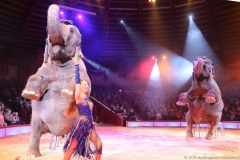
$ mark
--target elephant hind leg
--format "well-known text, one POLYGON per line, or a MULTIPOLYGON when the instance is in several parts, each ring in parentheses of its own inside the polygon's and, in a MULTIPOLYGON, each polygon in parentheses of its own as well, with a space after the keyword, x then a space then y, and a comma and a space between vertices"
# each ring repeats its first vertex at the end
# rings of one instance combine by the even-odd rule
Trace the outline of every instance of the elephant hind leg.
POLYGON ((212 120, 211 124, 210 122, 210 127, 206 136, 205 139, 211 140, 213 137, 213 135, 217 128, 217 126, 220 121, 221 117, 217 117, 219 118, 212 120))
POLYGON ((192 128, 193 122, 190 115, 190 113, 189 111, 186 115, 187 128, 186 137, 187 138, 193 138, 192 128))
POLYGON ((34 112, 33 114, 31 123, 32 131, 30 137, 29 147, 28 154, 27 152, 28 157, 37 157, 41 156, 40 150, 39 147, 40 138, 42 134, 42 123, 43 123, 41 119, 35 115, 34 116, 34 112))

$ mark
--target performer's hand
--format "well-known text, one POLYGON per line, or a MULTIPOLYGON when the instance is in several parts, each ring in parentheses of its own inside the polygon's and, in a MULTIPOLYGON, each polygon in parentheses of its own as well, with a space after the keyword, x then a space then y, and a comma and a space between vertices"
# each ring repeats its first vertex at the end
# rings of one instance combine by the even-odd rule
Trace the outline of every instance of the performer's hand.
POLYGON ((70 58, 73 60, 74 64, 79 64, 79 58, 78 58, 75 56, 70 58))
POLYGON ((97 125, 94 121, 93 124, 95 127, 97 125))

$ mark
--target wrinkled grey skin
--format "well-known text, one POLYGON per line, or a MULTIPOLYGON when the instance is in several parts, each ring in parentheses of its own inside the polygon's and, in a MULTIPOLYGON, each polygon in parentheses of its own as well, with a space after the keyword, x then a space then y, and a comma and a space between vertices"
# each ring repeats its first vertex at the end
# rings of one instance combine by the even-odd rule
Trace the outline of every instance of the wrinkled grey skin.
MULTIPOLYGON (((48 12, 48 23, 47 21, 48 36, 46 40, 48 43, 47 53, 44 55, 45 61, 35 74, 30 77, 22 94, 24 97, 32 100, 32 118, 31 123, 32 129, 29 146, 28 155, 32 157, 40 156, 39 143, 41 135, 45 133, 51 133, 58 136, 63 136, 69 132, 74 122, 75 118, 67 118, 62 115, 64 110, 73 96, 75 85, 75 67, 71 57, 83 55, 80 48, 81 36, 79 30, 75 26, 62 23, 60 23, 58 17, 59 7, 55 5, 50 5, 48 12), (78 48, 76 50, 76 43, 78 48)), ((80 58, 80 71, 81 79, 86 80, 90 84, 90 80, 87 74, 86 68, 82 60, 80 58)))
POLYGON ((189 109, 188 113, 186 115, 187 127, 186 138, 193 138, 192 127, 193 124, 210 124, 210 128, 205 138, 210 140, 213 136, 213 133, 217 126, 221 118, 224 104, 223 103, 220 90, 217 84, 213 78, 213 64, 210 60, 205 57, 198 57, 193 63, 193 84, 188 92, 182 93, 179 95, 179 99, 176 104, 182 106, 188 105, 189 109))

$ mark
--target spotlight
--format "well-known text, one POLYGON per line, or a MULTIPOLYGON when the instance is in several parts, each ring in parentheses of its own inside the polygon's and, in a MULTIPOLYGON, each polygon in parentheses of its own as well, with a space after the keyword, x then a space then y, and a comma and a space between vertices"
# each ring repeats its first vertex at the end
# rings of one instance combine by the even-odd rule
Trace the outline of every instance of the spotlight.
POLYGON ((163 59, 166 59, 166 56, 163 56, 163 59))
POLYGON ((189 15, 189 19, 192 19, 192 15, 189 15))
POLYGON ((151 2, 151 0, 148 1, 151 2))
POLYGON ((152 59, 154 60, 155 58, 153 55, 152 59))
POLYGON ((123 24, 124 23, 123 20, 119 21, 123 24))
POLYGON ((83 17, 80 15, 78 15, 78 18, 81 19, 83 17))
POLYGON ((62 10, 60 13, 62 16, 64 14, 62 10))

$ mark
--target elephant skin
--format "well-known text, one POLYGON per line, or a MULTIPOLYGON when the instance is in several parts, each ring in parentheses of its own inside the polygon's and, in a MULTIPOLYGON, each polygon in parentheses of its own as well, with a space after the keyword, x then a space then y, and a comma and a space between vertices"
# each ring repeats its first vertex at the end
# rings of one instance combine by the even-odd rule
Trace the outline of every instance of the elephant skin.
POLYGON ((214 74, 213 66, 214 66, 211 60, 205 57, 197 57, 193 64, 193 84, 188 92, 182 93, 179 96, 179 98, 176 104, 182 106, 188 105, 189 109, 188 113, 186 115, 187 127, 186 138, 193 138, 192 128, 193 124, 208 124, 211 125, 205 138, 210 140, 213 136, 213 132, 215 131, 217 126, 221 119, 223 107, 224 105, 221 97, 221 93, 219 88, 217 84, 213 78, 214 74))
MULTIPOLYGON (((31 125, 32 129, 29 146, 28 155, 30 157, 35 157, 40 156, 39 142, 42 134, 47 133, 51 133, 57 136, 64 136, 70 131, 77 115, 74 117, 68 118, 63 115, 63 113, 66 108, 70 103, 71 99, 74 99, 73 95, 75 87, 75 66, 71 58, 72 57, 77 56, 75 57, 83 56, 80 47, 81 39, 81 35, 78 29, 68 21, 60 21, 58 16, 59 8, 57 5, 51 5, 48 10, 48 21, 47 25, 48 31, 46 42, 44 57, 44 62, 37 72, 29 78, 25 88, 22 93, 22 96, 32 100, 32 114, 31 125)), ((80 59, 80 70, 81 80, 86 80, 91 85, 90 79, 87 74, 86 68, 82 59, 80 59)))

